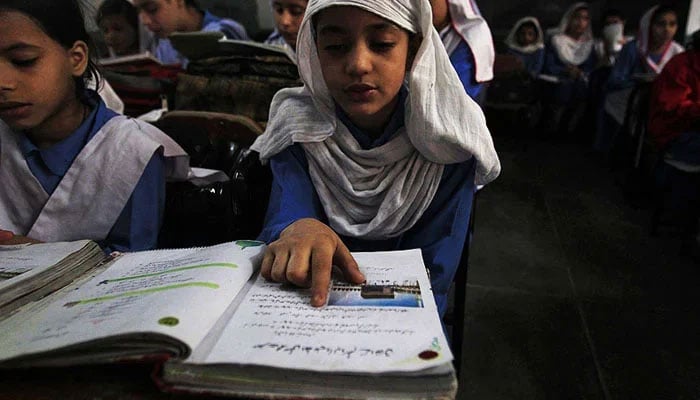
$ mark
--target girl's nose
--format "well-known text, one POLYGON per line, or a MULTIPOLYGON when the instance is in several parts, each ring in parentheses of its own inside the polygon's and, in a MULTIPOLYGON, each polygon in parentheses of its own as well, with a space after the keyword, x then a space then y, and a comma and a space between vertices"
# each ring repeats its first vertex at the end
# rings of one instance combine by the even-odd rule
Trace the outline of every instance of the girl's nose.
POLYGON ((371 56, 370 50, 363 44, 358 44, 348 53, 347 64, 347 72, 352 75, 363 75, 371 71, 372 67, 371 56))

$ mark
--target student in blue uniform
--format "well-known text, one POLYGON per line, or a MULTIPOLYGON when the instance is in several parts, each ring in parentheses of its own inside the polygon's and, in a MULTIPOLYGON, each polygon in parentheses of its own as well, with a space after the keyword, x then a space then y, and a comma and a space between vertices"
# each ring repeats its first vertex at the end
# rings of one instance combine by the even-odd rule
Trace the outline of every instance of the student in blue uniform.
POLYGON ((139 11, 140 18, 146 27, 154 33, 157 38, 155 55, 163 64, 180 64, 186 67, 187 59, 176 51, 167 37, 175 32, 218 31, 224 33, 227 39, 244 40, 249 39, 245 28, 239 23, 235 21, 218 17, 205 10, 201 9, 195 0, 133 0, 134 5, 139 11))
POLYGON ((421 248, 425 262, 430 270, 432 286, 440 312, 445 312, 448 288, 454 276, 466 237, 475 184, 486 184, 497 177, 500 165, 481 109, 466 93, 432 24, 429 4, 422 0, 404 0, 399 8, 396 0, 310 0, 301 28, 297 44, 300 75, 305 86, 280 90, 273 99, 268 127, 252 147, 265 160, 269 160, 274 179, 265 226, 259 238, 269 243, 260 271, 266 278, 312 288, 312 305, 321 306, 326 299, 332 263, 342 269, 348 281, 358 283, 364 279, 349 251, 365 251, 421 248))
POLYGON ((105 250, 141 250, 155 247, 162 216, 166 175, 185 177, 187 164, 173 165, 170 156, 180 156, 179 161, 186 161, 185 153, 165 135, 152 126, 118 115, 107 107, 94 91, 86 89, 86 80, 97 77, 97 72, 88 52, 89 42, 78 0, 0 0, 0 178, 3 188, 0 192, 0 240, 27 241, 60 241, 86 239, 98 241, 105 250))
POLYGON ((545 107, 543 122, 545 128, 553 129, 561 133, 570 133, 576 130, 585 110, 588 97, 588 77, 597 64, 596 54, 593 50, 594 42, 592 34, 588 4, 581 2, 573 5, 565 12, 556 31, 546 46, 543 74, 550 76, 557 81, 543 90, 543 100, 545 107))
POLYGON ((275 25, 275 29, 265 41, 264 43, 278 45, 289 48, 294 52, 296 48, 296 41, 298 33, 308 1, 306 0, 272 0, 271 3, 275 25))
POLYGON ((683 47, 673 40, 678 28, 676 12, 670 6, 656 6, 651 8, 645 13, 640 21, 637 38, 630 41, 623 46, 611 71, 604 89, 605 95, 602 112, 599 117, 595 149, 605 153, 610 150, 625 118, 628 102, 633 89, 639 84, 653 80, 661 71, 666 63, 675 55, 684 51, 683 47))
POLYGON ((481 105, 485 97, 486 82, 493 80, 493 66, 495 54, 491 32, 474 1, 462 0, 430 0, 433 16, 433 25, 438 31, 452 63, 465 89, 471 98, 481 105))
POLYGON ((507 53, 518 57, 523 63, 526 70, 531 76, 535 77, 541 73, 544 60, 544 45, 543 32, 538 20, 534 17, 529 16, 520 19, 516 22, 506 38, 505 43, 508 47, 507 53))

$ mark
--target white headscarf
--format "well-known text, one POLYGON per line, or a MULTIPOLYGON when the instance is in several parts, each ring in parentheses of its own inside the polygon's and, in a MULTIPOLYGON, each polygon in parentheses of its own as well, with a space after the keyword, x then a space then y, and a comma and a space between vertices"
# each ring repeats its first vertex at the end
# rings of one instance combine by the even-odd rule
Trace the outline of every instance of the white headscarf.
POLYGON ((637 37, 637 47, 640 57, 645 61, 645 65, 649 71, 657 74, 661 72, 666 63, 675 55, 684 51, 684 49, 681 45, 674 41, 669 42, 662 51, 662 55, 658 64, 650 57, 651 27, 652 21, 656 14, 659 5, 658 5, 648 9, 641 19, 637 37))
POLYGON ((444 45, 448 54, 452 54, 462 40, 467 43, 474 57, 475 67, 475 77, 477 82, 484 82, 493 79, 493 66, 495 58, 495 52, 491 32, 487 23, 481 14, 474 0, 448 0, 448 2, 451 24, 440 33, 444 45))
POLYGON ((573 65, 579 65, 585 62, 593 49, 594 42, 590 23, 585 33, 577 40, 567 35, 566 32, 572 17, 577 10, 584 8, 589 9, 588 3, 584 2, 579 2, 572 5, 564 14, 557 29, 557 33, 552 37, 551 42, 561 60, 566 63, 573 65))
POLYGON ((544 47, 544 38, 542 29, 537 18, 530 16, 519 19, 516 22, 504 42, 509 48, 516 50, 522 53, 532 53, 544 47), (532 23, 535 27, 538 36, 535 43, 524 46, 521 46, 518 42, 517 37, 518 29, 526 23, 532 23))
POLYGON ((482 110, 466 93, 433 26, 430 4, 424 0, 310 0, 298 37, 297 48, 300 75, 304 83, 304 87, 279 90, 273 99, 267 129, 250 148, 260 152, 262 161, 268 159, 294 143, 302 143, 309 162, 309 173, 328 217, 330 226, 342 235, 371 239, 396 236, 411 228, 429 205, 438 187, 444 164, 465 162, 474 156, 476 160, 476 184, 485 184, 496 178, 500 171, 500 165, 482 110), (325 83, 311 27, 313 16, 325 8, 344 5, 357 7, 377 15, 410 32, 422 33, 422 41, 406 79, 409 94, 406 102, 405 127, 384 145, 368 150, 362 150, 346 127, 336 116, 334 102, 325 83))

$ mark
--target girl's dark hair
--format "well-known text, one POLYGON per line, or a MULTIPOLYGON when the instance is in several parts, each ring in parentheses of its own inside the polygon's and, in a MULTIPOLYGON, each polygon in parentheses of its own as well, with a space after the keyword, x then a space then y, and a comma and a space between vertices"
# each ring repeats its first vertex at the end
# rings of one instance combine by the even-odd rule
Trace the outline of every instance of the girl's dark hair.
POLYGON ((675 15, 677 15, 676 9, 673 7, 669 5, 660 5, 654 12, 652 16, 650 22, 652 26, 658 18, 664 14, 668 13, 672 13, 675 15))
POLYGON ((32 19, 47 35, 66 49, 71 48, 76 41, 84 41, 88 46, 88 65, 82 77, 75 77, 76 94, 78 98, 83 99, 85 95, 86 82, 92 78, 99 88, 99 78, 97 66, 92 58, 93 50, 92 42, 85 27, 85 21, 79 0, 0 0, 0 10, 20 12, 32 19))
POLYGON ((128 23, 138 31, 138 11, 128 0, 105 0, 98 9, 96 17, 96 21, 98 25, 106 17, 116 15, 121 15, 125 17, 128 23))

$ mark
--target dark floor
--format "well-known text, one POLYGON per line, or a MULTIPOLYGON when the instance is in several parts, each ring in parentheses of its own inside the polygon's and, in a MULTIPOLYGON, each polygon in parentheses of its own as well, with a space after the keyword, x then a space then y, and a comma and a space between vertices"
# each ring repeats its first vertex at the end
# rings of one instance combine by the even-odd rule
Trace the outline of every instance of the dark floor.
POLYGON ((610 171, 581 144, 561 143, 517 137, 514 133, 493 132, 502 167, 502 175, 479 194, 467 285, 467 324, 458 399, 700 399, 700 290, 700 266, 681 256, 677 239, 671 236, 653 237, 649 235, 649 209, 635 210, 624 201, 610 171))

